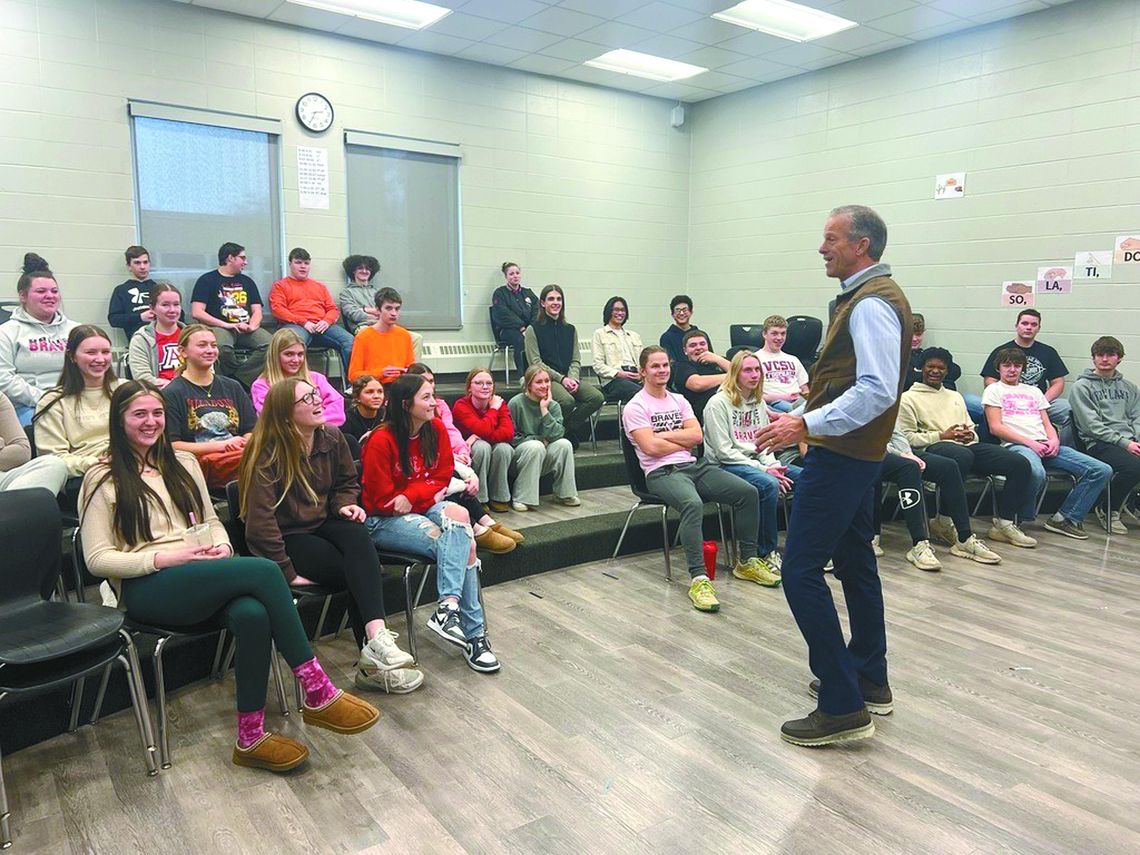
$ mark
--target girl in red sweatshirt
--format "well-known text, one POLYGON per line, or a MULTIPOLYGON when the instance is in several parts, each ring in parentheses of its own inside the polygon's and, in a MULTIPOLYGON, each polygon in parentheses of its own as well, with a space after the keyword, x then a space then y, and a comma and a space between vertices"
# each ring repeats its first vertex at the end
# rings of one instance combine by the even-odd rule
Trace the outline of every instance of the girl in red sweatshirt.
POLYGON ((480 482, 478 498, 496 512, 509 512, 511 496, 508 476, 513 453, 514 428, 509 409, 503 399, 496 394, 494 380, 488 369, 476 368, 467 375, 465 396, 456 401, 453 412, 456 427, 465 436, 472 455, 472 463, 480 482))

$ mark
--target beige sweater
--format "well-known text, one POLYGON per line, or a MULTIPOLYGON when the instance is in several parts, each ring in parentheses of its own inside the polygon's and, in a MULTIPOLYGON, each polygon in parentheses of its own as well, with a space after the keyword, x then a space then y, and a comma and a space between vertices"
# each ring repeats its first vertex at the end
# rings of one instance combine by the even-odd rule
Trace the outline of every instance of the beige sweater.
MULTIPOLYGON (((904 435, 912 448, 919 449, 941 441, 941 432, 954 425, 973 424, 961 394, 945 387, 936 390, 922 382, 917 382, 901 395, 896 429, 904 435)), ((974 440, 969 445, 977 442, 976 433, 974 440)))
MULTIPOLYGON (((106 453, 109 440, 110 400, 101 388, 85 390, 78 395, 66 397, 53 404, 58 395, 50 392, 41 397, 36 411, 44 413, 35 420, 35 439, 37 455, 55 454, 67 464, 69 476, 80 477, 106 453)), ((119 380, 112 384, 112 390, 125 381, 119 380)))
MULTIPOLYGON (((129 548, 116 537, 113 527, 114 501, 114 487, 109 479, 88 499, 89 492, 108 470, 104 464, 97 464, 88 470, 80 492, 81 527, 84 555, 90 571, 93 575, 115 580, 148 575, 157 571, 154 558, 158 552, 185 546, 183 535, 189 525, 182 520, 169 518, 165 509, 173 508, 173 503, 160 475, 144 476, 147 484, 155 491, 161 502, 161 508, 151 508, 151 527, 153 540, 129 548)), ((176 452, 177 459, 192 476, 202 498, 204 522, 211 527, 214 545, 231 545, 228 536, 213 507, 201 469, 195 457, 187 452, 176 452)))

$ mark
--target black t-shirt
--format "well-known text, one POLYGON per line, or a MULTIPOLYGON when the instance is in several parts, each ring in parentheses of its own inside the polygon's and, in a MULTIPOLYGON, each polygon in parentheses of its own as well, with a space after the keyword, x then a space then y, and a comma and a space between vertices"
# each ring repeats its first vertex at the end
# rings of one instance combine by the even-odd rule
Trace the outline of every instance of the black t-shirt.
POLYGON ((704 391, 691 391, 685 386, 690 376, 707 376, 725 373, 721 367, 714 363, 696 363, 686 357, 677 361, 672 368, 674 386, 690 403, 699 422, 703 425, 703 411, 707 403, 718 391, 719 387, 715 385, 704 391))
POLYGON ((170 441, 209 442, 234 438, 251 432, 255 424, 256 414, 250 397, 236 380, 215 374, 212 383, 204 387, 192 383, 181 376, 177 377, 161 391, 166 407, 166 434, 170 441))
POLYGON ((191 297, 191 301, 205 303, 207 313, 213 317, 231 323, 243 323, 249 321, 250 309, 253 305, 263 305, 255 282, 249 277, 241 274, 231 277, 223 276, 217 269, 201 275, 196 282, 191 297))
POLYGON ((1021 350, 1027 361, 1021 376, 1021 383, 1037 386, 1043 393, 1053 379, 1066 376, 1069 372, 1065 364, 1055 349, 1038 341, 1026 349, 1012 340, 994 349, 988 357, 980 373, 983 378, 1000 379, 999 374, 993 363, 1002 349, 1016 348, 1021 350))
POLYGON ((368 419, 361 415, 356 406, 350 403, 346 409, 346 422, 339 428, 343 434, 351 435, 359 442, 363 436, 378 427, 384 421, 384 410, 383 406, 372 419, 368 419))

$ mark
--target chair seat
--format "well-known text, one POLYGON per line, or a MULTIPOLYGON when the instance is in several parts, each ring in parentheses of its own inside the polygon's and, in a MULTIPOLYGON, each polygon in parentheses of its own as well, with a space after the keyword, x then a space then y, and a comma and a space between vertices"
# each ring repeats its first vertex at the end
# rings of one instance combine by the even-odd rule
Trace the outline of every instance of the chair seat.
POLYGON ((294 597, 309 598, 311 597, 322 598, 333 596, 347 590, 347 588, 333 588, 318 584, 298 586, 290 586, 289 589, 294 597))
POLYGON ((124 614, 117 610, 93 604, 49 602, 39 601, 0 614, 0 664, 15 666, 36 665, 112 641, 124 623, 124 614))
POLYGON ((181 626, 149 624, 126 617, 125 624, 128 630, 134 633, 172 637, 205 635, 215 633, 225 628, 220 618, 213 618, 194 624, 181 626))
POLYGON ((429 556, 385 551, 378 551, 377 554, 380 564, 387 565, 407 566, 417 564, 435 564, 435 559, 429 556))

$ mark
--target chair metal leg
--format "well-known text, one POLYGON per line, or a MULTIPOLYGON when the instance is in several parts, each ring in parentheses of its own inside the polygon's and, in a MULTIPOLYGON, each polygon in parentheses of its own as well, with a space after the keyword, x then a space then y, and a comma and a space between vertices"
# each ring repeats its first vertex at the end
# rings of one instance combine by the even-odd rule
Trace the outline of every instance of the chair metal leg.
POLYGON ((97 693, 91 717, 89 722, 92 726, 97 723, 99 719, 112 668, 112 663, 109 663, 104 669, 97 693))
POLYGON ((628 514, 614 551, 611 557, 612 560, 617 558, 632 518, 633 513, 643 505, 639 499, 631 508, 628 514))
POLYGON ((163 662, 163 652, 170 637, 162 636, 157 640, 154 656, 154 670, 156 687, 156 698, 158 706, 159 752, 159 760, 161 768, 166 769, 171 767, 169 743, 169 733, 163 662))
MULTIPOLYGON (((996 493, 996 485, 991 477, 986 477, 983 489, 973 510, 972 516, 976 516, 987 494, 991 489, 996 493)), ((995 512, 994 516, 996 516, 996 505, 995 508, 995 512)))
POLYGON ((507 345, 504 349, 504 368, 507 388, 510 386, 510 365, 513 360, 512 353, 512 347, 507 345))
POLYGON ((224 678, 225 673, 227 673, 232 665, 236 650, 237 642, 236 637, 229 646, 223 662, 221 670, 219 674, 219 679, 224 678))
POLYGON ((77 730, 79 714, 82 703, 86 681, 86 677, 79 677, 72 685, 72 690, 70 704, 71 708, 68 729, 68 733, 73 733, 77 730))
POLYGON ((2 752, 0 752, 0 850, 5 850, 11 847, 12 843, 10 825, 10 814, 6 790, 4 782, 2 764, 2 752))
POLYGON ((346 609, 339 624, 335 634, 334 635, 334 641, 339 640, 349 621, 348 609, 346 609))
POLYGON ((590 428, 590 436, 592 447, 593 454, 597 454, 596 426, 598 419, 598 412, 596 412, 591 415, 589 420, 590 428))
POLYGON ((286 697, 279 659, 275 644, 271 644, 271 657, 272 673, 280 709, 282 716, 289 716, 289 706, 286 697))
POLYGON ((227 631, 223 628, 219 634, 215 655, 210 674, 216 679, 220 679, 222 675, 220 668, 225 649, 225 644, 227 636, 227 631))
POLYGON ((158 775, 158 769, 155 757, 156 751, 155 740, 150 717, 148 704, 136 647, 132 635, 126 630, 120 628, 119 632, 126 644, 126 658, 119 657, 124 667, 140 737, 142 739, 148 776, 158 775))
POLYGON ((303 712, 304 702, 303 686, 302 685, 300 679, 295 677, 293 682, 294 684, 294 694, 297 710, 299 713, 303 712))
POLYGON ((407 565, 404 569, 403 580, 404 578, 405 600, 406 630, 408 635, 409 651, 414 659, 418 660, 416 648, 416 640, 411 589, 410 575, 415 565, 407 565))
POLYGON ((721 546, 725 559, 726 568, 731 569, 734 563, 734 557, 725 534, 725 529, 723 515, 723 509, 720 503, 715 503, 717 508, 717 515, 720 532, 721 546))
POLYGON ((671 560, 670 553, 670 545, 667 522, 667 505, 661 505, 661 520, 663 539, 663 546, 665 569, 665 577, 667 582, 671 582, 672 578, 671 560))
POLYGON ((331 604, 331 594, 324 599, 322 607, 312 639, 311 639, 314 644, 318 642, 331 604))

